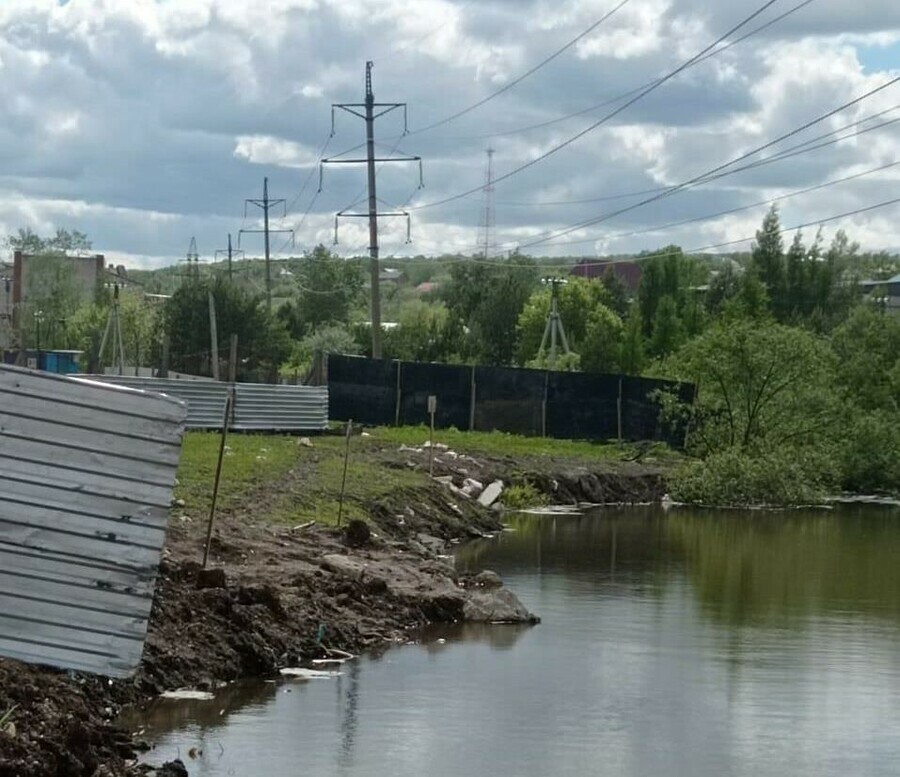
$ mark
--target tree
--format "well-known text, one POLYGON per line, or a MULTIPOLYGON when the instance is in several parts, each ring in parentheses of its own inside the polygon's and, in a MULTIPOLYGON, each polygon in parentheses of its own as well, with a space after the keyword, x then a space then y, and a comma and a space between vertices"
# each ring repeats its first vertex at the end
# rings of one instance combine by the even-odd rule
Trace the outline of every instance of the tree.
POLYGON ((581 357, 581 369, 592 372, 617 372, 620 368, 620 359, 622 350, 623 322, 615 312, 603 304, 598 304, 589 313, 584 336, 579 346, 581 357))
POLYGON ((900 384, 894 379, 894 375, 900 375, 900 318, 883 314, 870 307, 861 305, 856 308, 845 322, 834 331, 831 340, 832 347, 836 355, 838 380, 850 399, 862 409, 868 411, 880 410, 900 412, 900 384))
POLYGON ((289 355, 291 348, 290 338, 282 322, 270 314, 261 303, 261 296, 249 294, 223 278, 190 281, 182 285, 165 304, 162 315, 162 328, 170 342, 170 366, 174 369, 194 374, 211 374, 211 351, 208 297, 211 291, 215 301, 220 359, 227 355, 231 334, 238 335, 240 368, 238 372, 240 378, 246 380, 274 379, 278 367, 289 355))
POLYGON ((85 234, 76 230, 70 231, 58 228, 52 237, 43 238, 35 233, 28 227, 17 231, 16 235, 7 236, 6 244, 9 249, 14 251, 18 250, 28 254, 64 253, 68 251, 88 251, 93 246, 85 234))
POLYGON ((665 363, 665 372, 674 378, 700 384, 699 400, 694 407, 693 435, 700 453, 706 454, 730 448, 759 451, 785 445, 793 447, 814 446, 836 429, 833 422, 838 414, 837 398, 833 390, 834 362, 826 343, 809 332, 771 322, 745 319, 719 322, 687 344, 665 363))
MULTIPOLYGON (((603 284, 581 278, 572 278, 564 285, 558 286, 558 309, 569 346, 573 351, 581 353, 588 338, 589 330, 594 327, 594 356, 582 358, 582 365, 589 364, 595 365, 607 359, 602 358, 599 346, 602 328, 608 338, 617 330, 612 346, 617 347, 622 322, 610 308, 610 295, 603 284)), ((518 321, 519 344, 518 363, 525 364, 537 357, 551 311, 552 301, 552 288, 544 287, 531 295, 524 307, 518 321)), ((562 353, 561 343, 558 352, 562 353)))
POLYGON ((349 322, 353 307, 360 300, 364 282, 364 275, 361 263, 354 259, 345 259, 328 251, 324 246, 319 245, 300 260, 296 269, 297 297, 279 308, 278 317, 294 337, 300 339, 322 326, 349 322))
POLYGON ((640 375, 644 368, 646 361, 645 344, 640 311, 637 306, 633 304, 626 319, 621 345, 619 360, 619 366, 621 371, 629 375, 640 375))
POLYGON ((685 340, 684 328, 678 313, 676 301, 669 295, 664 295, 660 300, 653 319, 649 351, 653 356, 660 357, 666 356, 676 350, 685 340))
POLYGON ((756 232, 756 243, 752 249, 751 264, 768 293, 772 305, 777 311, 784 303, 786 287, 785 259, 781 225, 777 205, 773 204, 764 218, 761 229, 756 232))
POLYGON ((475 261, 459 262, 451 267, 450 280, 442 290, 442 295, 450 314, 461 326, 468 327, 469 334, 460 355, 464 358, 495 365, 507 365, 512 363, 518 351, 518 323, 521 312, 537 284, 537 270, 533 261, 514 253, 508 260, 497 265, 475 261))

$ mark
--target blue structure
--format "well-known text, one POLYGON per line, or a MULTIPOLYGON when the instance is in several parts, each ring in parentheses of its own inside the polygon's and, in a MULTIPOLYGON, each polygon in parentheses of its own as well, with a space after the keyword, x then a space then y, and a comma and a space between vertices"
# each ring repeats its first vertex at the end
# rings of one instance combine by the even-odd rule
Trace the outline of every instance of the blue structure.
MULTIPOLYGON (((83 351, 71 350, 43 350, 39 351, 32 349, 24 351, 24 365, 31 368, 36 368, 48 372, 60 374, 75 374, 81 371, 79 361, 83 351)), ((3 361, 7 364, 16 364, 18 352, 12 351, 5 351, 3 361)))

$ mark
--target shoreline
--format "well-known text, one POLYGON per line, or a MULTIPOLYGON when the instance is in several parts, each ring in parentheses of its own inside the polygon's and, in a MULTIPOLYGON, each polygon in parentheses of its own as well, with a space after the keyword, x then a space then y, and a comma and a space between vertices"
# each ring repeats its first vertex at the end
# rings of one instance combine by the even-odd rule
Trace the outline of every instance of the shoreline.
POLYGON ((118 777, 147 773, 133 758, 142 744, 115 723, 124 706, 146 704, 163 692, 187 687, 206 691, 235 680, 274 677, 282 667, 303 665, 324 656, 324 646, 357 654, 407 640, 411 631, 434 623, 491 621, 500 611, 503 620, 534 622, 515 597, 489 576, 459 575, 447 555, 454 544, 503 530, 502 513, 483 506, 459 491, 464 477, 532 484, 550 500, 562 502, 658 502, 665 488, 662 468, 626 462, 527 459, 489 456, 436 456, 435 475, 443 480, 428 479, 428 455, 370 443, 361 457, 371 460, 374 473, 400 468, 421 474, 421 481, 369 502, 360 497, 353 512, 365 514, 372 537, 354 548, 343 529, 306 521, 293 526, 270 521, 266 514, 273 498, 302 486, 310 470, 297 466, 274 482, 258 484, 219 515, 211 547, 211 568, 224 570, 224 585, 219 572, 199 588, 196 583, 205 522, 173 509, 141 665, 133 679, 121 681, 57 671, 0 658, 0 716, 12 707, 12 730, 0 731, 0 777, 46 777, 63 773, 75 777, 118 777))

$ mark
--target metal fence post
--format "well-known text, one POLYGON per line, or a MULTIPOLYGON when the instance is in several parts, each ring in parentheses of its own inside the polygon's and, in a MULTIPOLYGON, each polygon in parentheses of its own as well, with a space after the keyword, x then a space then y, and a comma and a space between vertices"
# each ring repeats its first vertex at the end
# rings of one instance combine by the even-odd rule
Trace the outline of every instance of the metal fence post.
POLYGON ((470 395, 469 431, 475 431, 476 404, 477 391, 476 376, 476 369, 475 365, 472 365, 471 370, 470 395))
POLYGON ((402 386, 401 376, 402 370, 402 362, 398 360, 396 362, 397 367, 396 376, 396 395, 395 418, 395 426, 400 426, 401 408, 402 386))
POLYGON ((617 412, 617 423, 618 441, 622 443, 623 437, 623 381, 620 376, 618 383, 617 412))

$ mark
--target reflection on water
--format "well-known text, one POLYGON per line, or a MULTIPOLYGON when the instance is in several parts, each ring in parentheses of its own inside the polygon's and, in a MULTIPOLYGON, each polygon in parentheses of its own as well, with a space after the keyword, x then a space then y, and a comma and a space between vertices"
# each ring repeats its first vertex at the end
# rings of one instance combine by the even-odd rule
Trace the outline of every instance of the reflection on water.
POLYGON ((500 572, 544 622, 535 628, 457 626, 428 630, 419 643, 345 665, 340 679, 228 686, 211 702, 164 702, 130 722, 157 746, 151 761, 181 756, 195 775, 460 775, 785 775, 897 775, 900 757, 900 510, 861 506, 830 511, 752 514, 608 508, 586 516, 521 517, 497 539, 467 546, 457 555, 460 569, 489 567, 500 572), (187 754, 194 747, 204 751, 193 761, 187 754))

